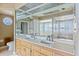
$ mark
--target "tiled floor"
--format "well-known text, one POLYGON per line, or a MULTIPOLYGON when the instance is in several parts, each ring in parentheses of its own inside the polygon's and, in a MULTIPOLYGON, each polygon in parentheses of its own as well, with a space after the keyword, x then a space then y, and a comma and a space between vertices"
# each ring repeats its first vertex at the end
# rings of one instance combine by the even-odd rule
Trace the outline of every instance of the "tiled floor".
POLYGON ((8 56, 13 55, 13 51, 6 50, 2 52, 1 51, 0 56, 8 56))

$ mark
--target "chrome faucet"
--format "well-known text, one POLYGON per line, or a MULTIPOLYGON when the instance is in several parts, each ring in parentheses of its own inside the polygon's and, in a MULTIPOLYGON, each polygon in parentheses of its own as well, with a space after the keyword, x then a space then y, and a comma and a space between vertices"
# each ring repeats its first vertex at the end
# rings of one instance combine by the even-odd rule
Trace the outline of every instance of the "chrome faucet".
POLYGON ((53 37, 49 35, 47 37, 48 42, 49 41, 53 41, 53 37))
POLYGON ((48 34, 47 39, 49 42, 50 40, 50 36, 48 34))
POLYGON ((34 35, 31 35, 32 38, 34 38, 34 35))

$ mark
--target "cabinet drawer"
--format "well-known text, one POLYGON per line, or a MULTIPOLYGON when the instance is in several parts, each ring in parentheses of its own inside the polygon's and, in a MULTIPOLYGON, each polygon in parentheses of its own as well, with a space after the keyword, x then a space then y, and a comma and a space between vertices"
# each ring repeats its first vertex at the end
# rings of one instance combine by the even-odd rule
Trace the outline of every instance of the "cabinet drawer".
POLYGON ((55 49, 53 55, 55 56, 59 55, 57 56, 73 56, 73 54, 67 53, 62 51, 56 50, 55 49))
POLYGON ((16 39, 15 46, 17 47, 21 47, 21 40, 20 39, 16 39))
POLYGON ((62 55, 55 53, 54 52, 53 56, 62 56, 62 55))
POLYGON ((21 42, 21 40, 20 39, 16 39, 16 44, 18 44, 18 46, 21 42))

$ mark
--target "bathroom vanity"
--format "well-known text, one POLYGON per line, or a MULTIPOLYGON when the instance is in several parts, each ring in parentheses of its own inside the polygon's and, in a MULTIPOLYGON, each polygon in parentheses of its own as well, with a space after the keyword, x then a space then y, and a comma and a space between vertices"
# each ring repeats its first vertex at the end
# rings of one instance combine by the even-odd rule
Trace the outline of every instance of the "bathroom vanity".
MULTIPOLYGON (((54 42, 50 42, 50 41, 44 41, 42 42, 42 40, 40 41, 35 39, 27 38, 27 37, 26 38, 23 38, 22 36, 17 36, 17 38, 16 38, 16 53, 17 53, 17 55, 22 55, 22 56, 73 56, 74 54, 70 52, 65 51, 63 49, 61 50, 61 49, 57 48, 58 46, 54 42), (57 46, 57 47, 56 46, 57 46)), ((62 46, 61 46, 62 47, 62 46)), ((70 49, 70 48, 69 48, 70 49)))

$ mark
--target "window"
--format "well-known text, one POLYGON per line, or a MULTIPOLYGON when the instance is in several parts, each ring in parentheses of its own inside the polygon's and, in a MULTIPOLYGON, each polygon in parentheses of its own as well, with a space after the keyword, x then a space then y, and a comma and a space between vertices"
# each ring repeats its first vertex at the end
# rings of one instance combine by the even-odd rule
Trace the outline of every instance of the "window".
POLYGON ((42 23, 40 23, 40 32, 44 32, 44 24, 42 23))
POLYGON ((44 31, 46 32, 50 32, 48 33, 52 32, 52 23, 50 22, 46 23, 44 25, 44 31))
POLYGON ((52 34, 52 19, 50 20, 49 18, 48 20, 44 20, 40 21, 40 32, 43 33, 47 34, 48 35, 52 34))
POLYGON ((53 32, 57 32, 64 33, 72 33, 73 29, 73 20, 71 18, 71 20, 59 21, 53 23, 53 32))
POLYGON ((28 34, 28 26, 27 22, 21 22, 21 33, 24 34, 28 34))
POLYGON ((59 24, 60 29, 59 27, 60 30, 60 33, 65 33, 65 22, 64 21, 60 21, 59 24))
POLYGON ((65 22, 66 23, 65 26, 65 32, 68 33, 72 33, 73 31, 73 20, 72 19, 65 22))
POLYGON ((78 32, 79 30, 79 19, 77 22, 78 26, 77 25, 78 28, 78 32))

